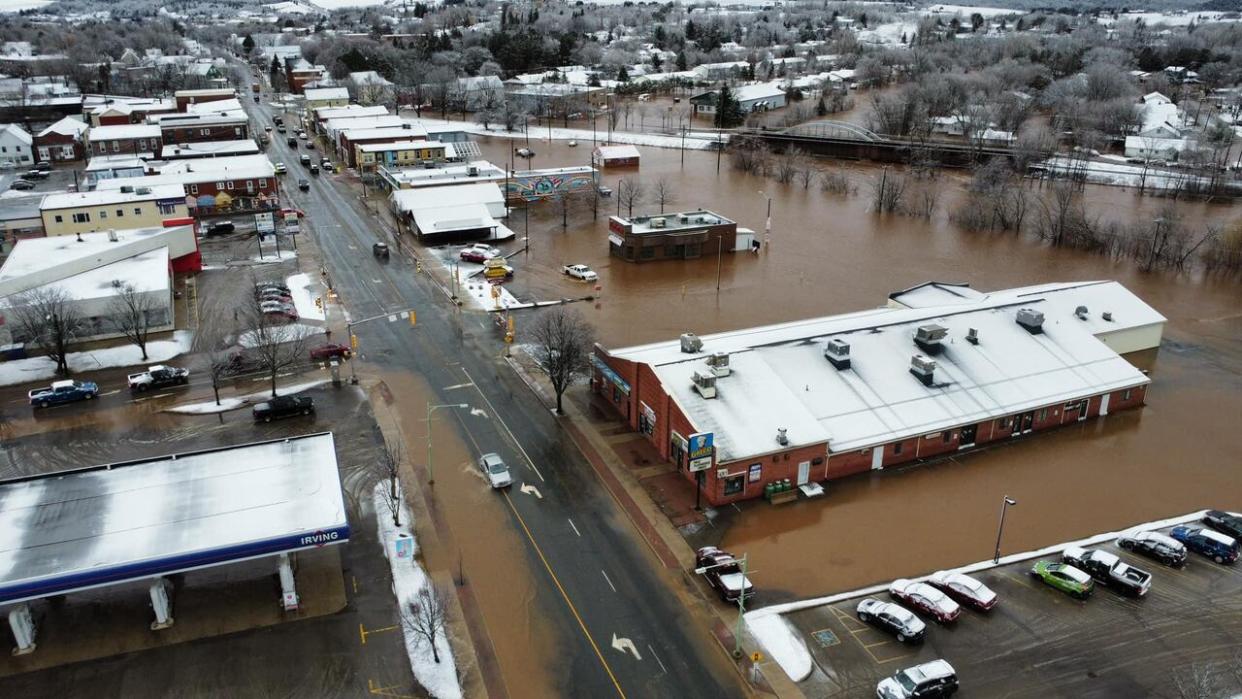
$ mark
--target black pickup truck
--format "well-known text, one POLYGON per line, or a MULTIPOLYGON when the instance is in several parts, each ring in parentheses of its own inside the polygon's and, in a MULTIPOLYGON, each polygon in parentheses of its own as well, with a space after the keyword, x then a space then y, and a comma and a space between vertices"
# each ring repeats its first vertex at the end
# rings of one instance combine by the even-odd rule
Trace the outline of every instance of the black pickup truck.
POLYGON ((1143 597, 1151 588, 1151 574, 1121 561, 1117 556, 1108 552, 1077 547, 1069 547, 1063 551, 1062 557, 1064 562, 1073 565, 1089 575, 1098 582, 1120 593, 1135 597, 1143 597))
POLYGON ((294 395, 292 396, 278 396, 253 406, 252 411, 253 418, 257 422, 268 422, 272 420, 299 415, 309 415, 314 413, 313 399, 309 396, 294 395))

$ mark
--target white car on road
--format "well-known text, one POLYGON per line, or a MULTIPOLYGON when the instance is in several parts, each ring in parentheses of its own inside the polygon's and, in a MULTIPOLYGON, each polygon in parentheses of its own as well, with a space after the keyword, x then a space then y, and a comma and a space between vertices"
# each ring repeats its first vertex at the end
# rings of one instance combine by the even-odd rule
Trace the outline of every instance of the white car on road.
POLYGON ((593 282, 598 280, 598 274, 586 265, 580 264, 571 264, 561 267, 564 274, 573 278, 589 282, 593 282))
POLYGON ((512 485, 512 479, 508 468, 499 455, 494 453, 486 453, 481 456, 479 460, 479 466, 488 479, 492 488, 497 489, 508 487, 512 485))

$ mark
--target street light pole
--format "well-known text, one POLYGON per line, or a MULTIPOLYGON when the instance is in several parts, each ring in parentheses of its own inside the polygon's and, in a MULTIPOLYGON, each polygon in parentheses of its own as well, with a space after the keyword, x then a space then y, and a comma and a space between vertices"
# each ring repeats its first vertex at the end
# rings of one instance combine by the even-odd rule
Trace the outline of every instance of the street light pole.
POLYGON ((432 419, 433 413, 437 410, 447 408, 455 408, 464 409, 470 407, 466 404, 446 404, 434 405, 428 402, 427 407, 427 465, 429 477, 428 484, 433 485, 435 481, 432 460, 432 419))
POLYGON ((735 645, 732 653, 734 658, 742 658, 741 641, 741 631, 745 608, 745 589, 748 582, 747 567, 748 554, 743 554, 741 558, 730 562, 701 567, 694 570, 695 574, 702 574, 708 570, 738 564, 743 579, 742 590, 738 598, 738 614, 735 627, 735 645))
POLYGON ((1017 504, 1015 500, 1006 495, 1003 498, 1001 512, 999 521, 997 539, 993 562, 995 564, 999 563, 1001 541, 1006 511, 1008 507, 1017 504))

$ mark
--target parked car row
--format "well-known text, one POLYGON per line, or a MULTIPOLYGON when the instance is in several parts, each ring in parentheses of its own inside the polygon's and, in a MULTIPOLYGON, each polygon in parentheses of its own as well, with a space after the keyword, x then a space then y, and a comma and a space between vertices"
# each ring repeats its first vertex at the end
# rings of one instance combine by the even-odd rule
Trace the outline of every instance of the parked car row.
POLYGON ((299 319, 290 289, 283 284, 276 282, 260 282, 255 285, 255 299, 259 304, 260 311, 265 315, 272 318, 279 318, 291 321, 299 319))
MULTIPOLYGON (((901 643, 920 643, 926 637, 927 627, 920 614, 943 624, 953 623, 960 617, 962 605, 980 611, 990 610, 998 603, 996 594, 974 578, 957 572, 938 572, 923 582, 896 579, 887 590, 895 601, 890 602, 868 597, 859 602, 856 611, 860 620, 894 635, 901 643)), ((1203 526, 1184 525, 1173 527, 1168 534, 1147 530, 1134 530, 1123 534, 1114 541, 1119 548, 1149 558, 1169 567, 1180 568, 1187 565, 1188 552, 1194 552, 1219 564, 1234 564, 1239 556, 1239 538, 1242 534, 1242 515, 1220 510, 1209 510, 1201 519, 1203 526)), ((1077 599, 1087 600, 1099 584, 1123 595, 1140 598, 1150 592, 1153 574, 1127 563, 1111 552, 1071 545, 1063 550, 1060 561, 1037 560, 1029 571, 1031 576, 1049 586, 1077 599)), ((877 684, 876 695, 881 699, 905 699, 913 697, 947 697, 958 691, 959 682, 955 671, 947 661, 938 659, 900 671, 877 684)))
MULTIPOLYGON (((92 400, 99 395, 99 385, 94 381, 60 380, 48 386, 36 388, 28 391, 28 401, 34 408, 45 408, 56 405, 79 401, 92 400)), ((139 393, 154 389, 188 384, 190 372, 186 369, 167 365, 153 365, 144 371, 127 375, 127 386, 132 393, 139 393)))

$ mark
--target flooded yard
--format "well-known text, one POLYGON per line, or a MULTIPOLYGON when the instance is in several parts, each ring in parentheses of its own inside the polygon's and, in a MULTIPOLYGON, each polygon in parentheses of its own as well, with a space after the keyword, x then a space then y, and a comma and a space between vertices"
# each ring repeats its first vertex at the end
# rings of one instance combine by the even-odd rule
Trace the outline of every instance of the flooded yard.
MULTIPOLYGON (((603 302, 581 307, 605 345, 615 347, 673 338, 683 331, 706 333, 882 306, 889 293, 928 280, 966 282, 982 291, 1055 281, 1117 279, 1169 318, 1164 347, 1150 366, 1153 382, 1145 408, 936 464, 833 482, 825 498, 777 508, 757 503, 730 517, 721 545, 737 553, 750 552, 761 586, 779 596, 818 594, 990 557, 994 543, 998 502, 1006 493, 1020 502, 1008 515, 1004 549, 1015 551, 1205 507, 1242 508, 1237 456, 1242 448, 1242 289, 1238 280, 1138 271, 1132 264, 1076 251, 1050 248, 1029 237, 962 232, 947 221, 948 202, 962 190, 963 174, 940 175, 941 205, 931 220, 870 213, 867 182, 880 171, 872 166, 819 161, 821 168, 844 168, 859 187, 856 196, 838 196, 732 171, 725 155, 716 174, 716 153, 693 151, 681 151, 643 148, 641 168, 603 174, 603 183, 615 189, 620 177, 638 179, 649 189, 663 177, 677 190, 668 213, 705 207, 763 235, 768 196, 773 200, 771 241, 760 254, 725 252, 718 262, 714 251, 697 260, 630 263, 608 256, 607 217, 617 212, 617 199, 603 199, 595 221, 587 208, 570 211, 566 227, 554 205, 540 204, 531 209, 529 252, 511 258, 518 274, 510 289, 522 297, 542 299, 584 295, 589 287, 562 277, 561 264, 586 263, 599 272, 603 302)), ((1150 221, 1165 201, 1118 188, 1087 187, 1089 214, 1124 222, 1150 221)), ((535 168, 588 163, 590 142, 575 147, 531 138, 535 168)), ((1183 203, 1180 212, 1191 229, 1210 223, 1227 227, 1242 211, 1221 204, 1183 203)), ((497 163, 508 159, 509 141, 484 138, 483 154, 497 163)), ((503 246, 507 253, 520 246, 527 224, 520 208, 508 220, 520 241, 503 246)), ((659 213, 659 206, 649 201, 635 207, 634 213, 659 213)))

